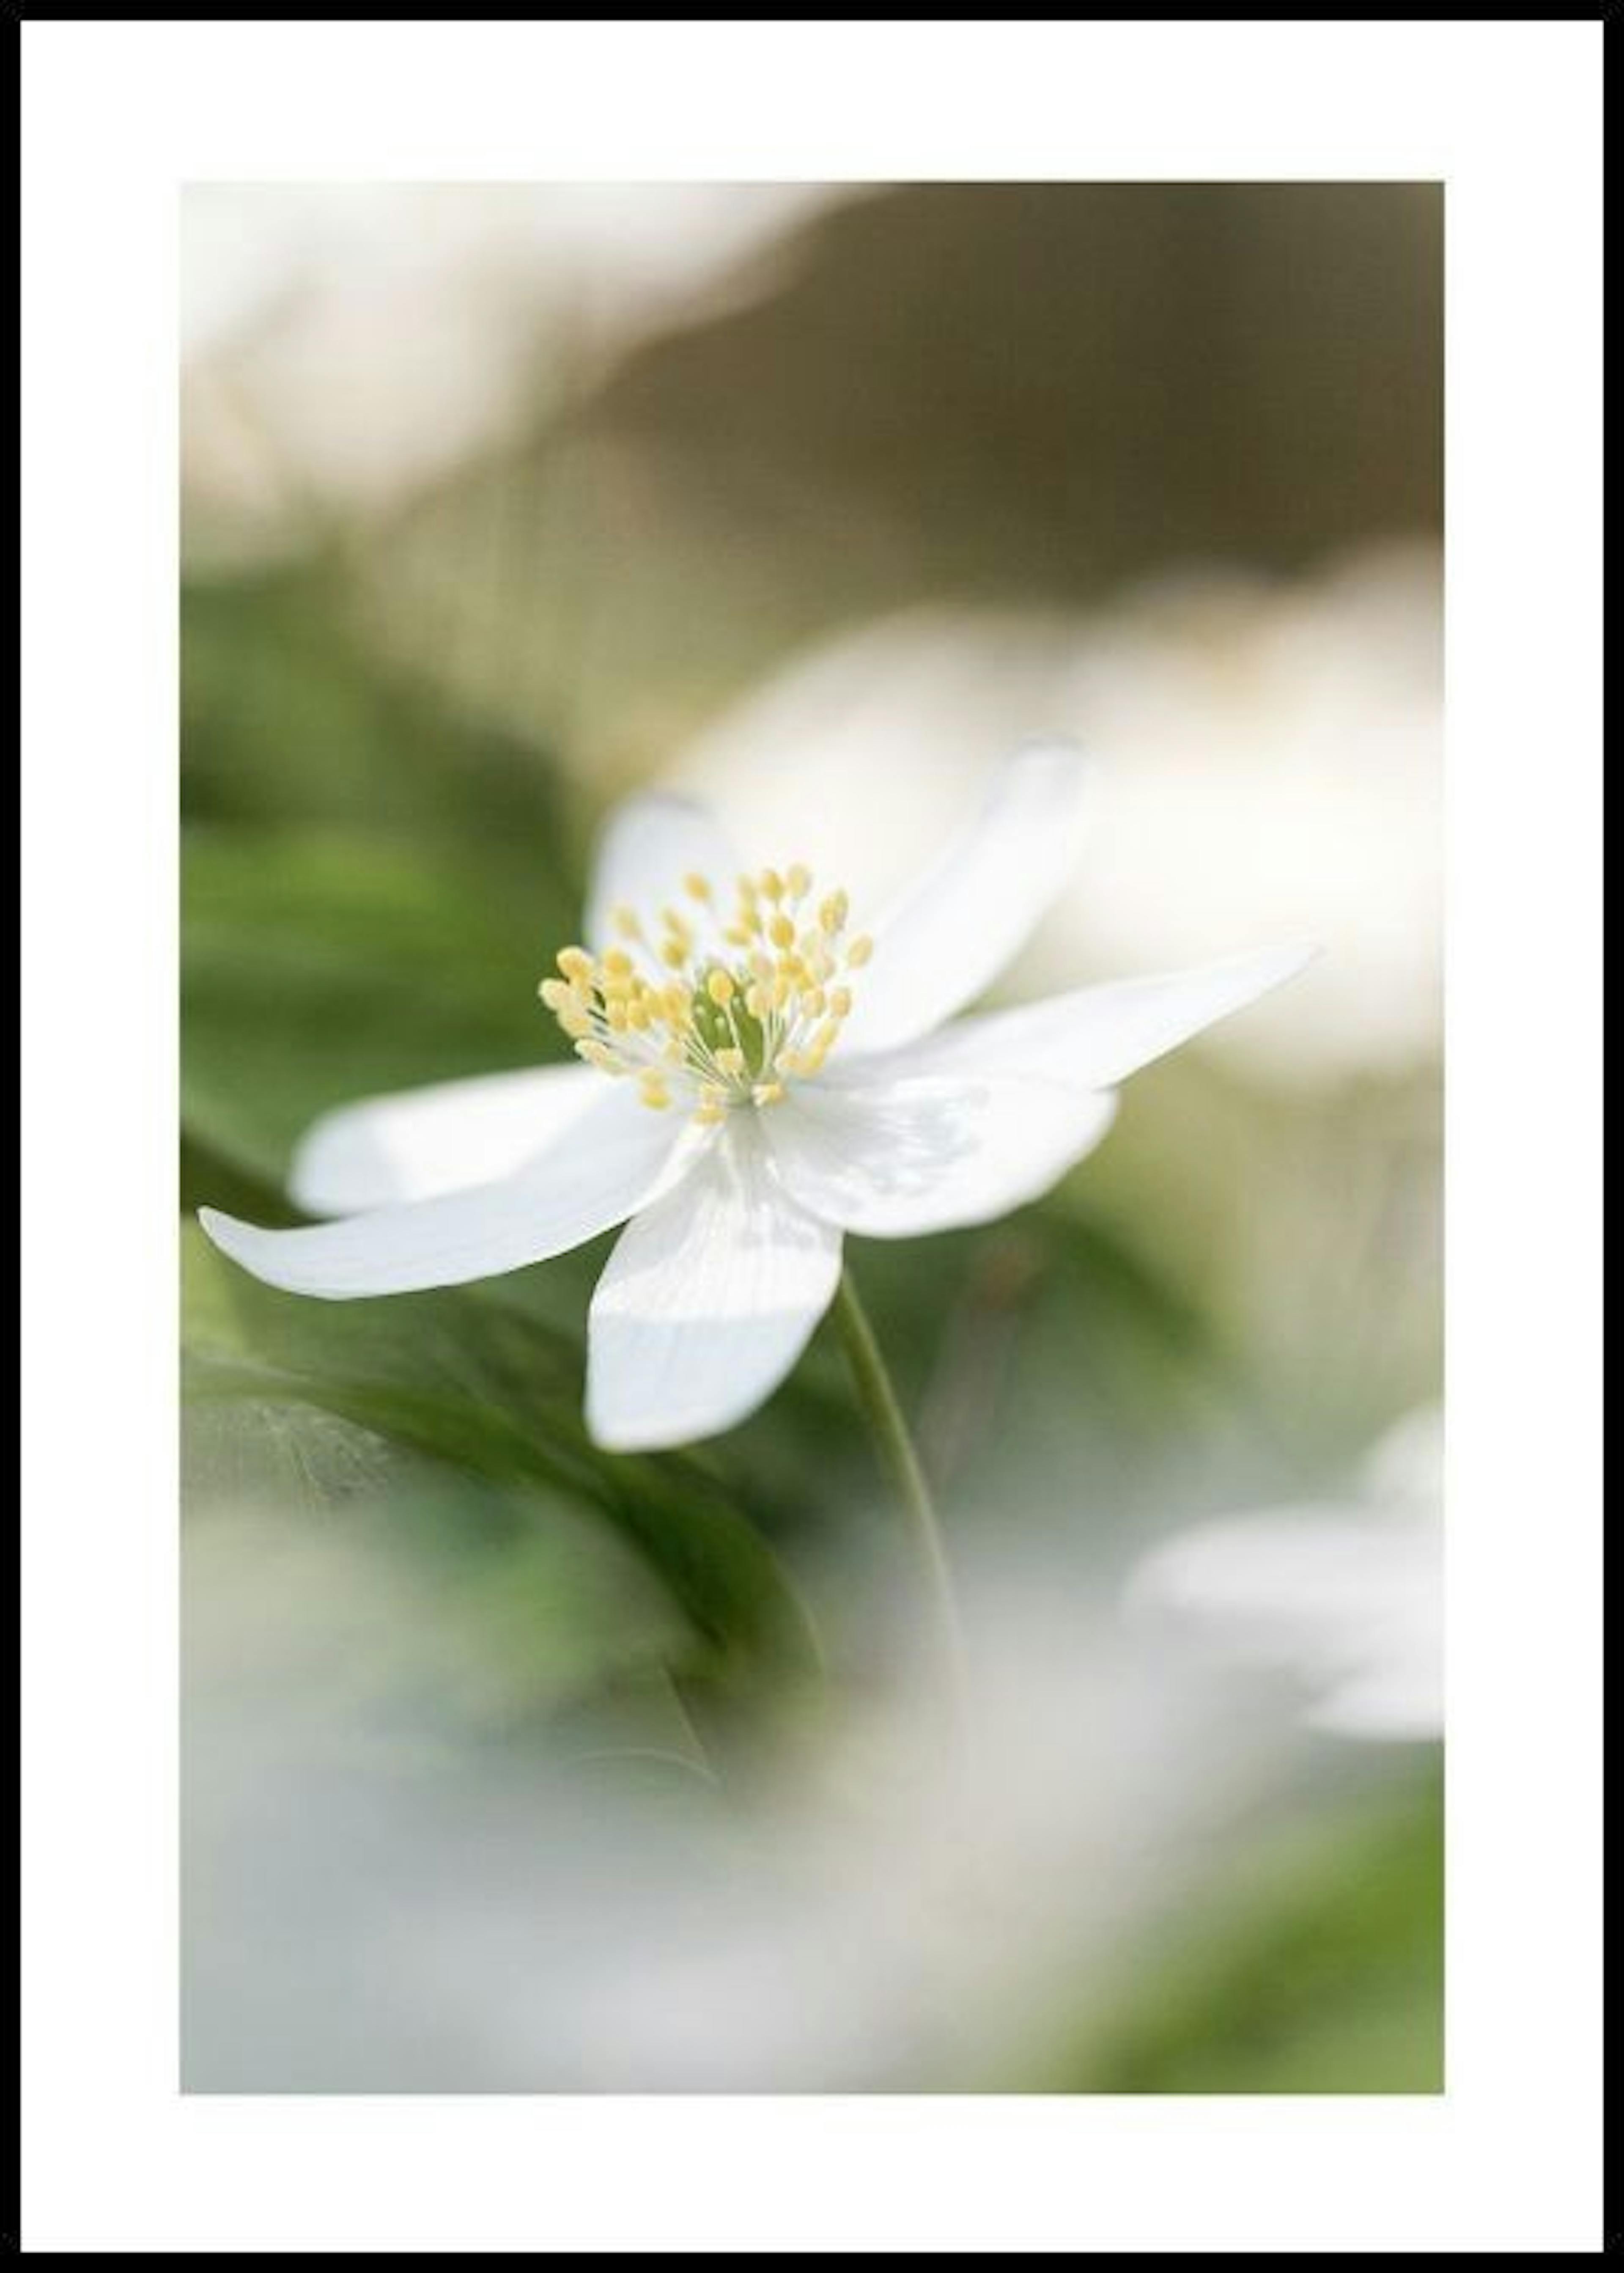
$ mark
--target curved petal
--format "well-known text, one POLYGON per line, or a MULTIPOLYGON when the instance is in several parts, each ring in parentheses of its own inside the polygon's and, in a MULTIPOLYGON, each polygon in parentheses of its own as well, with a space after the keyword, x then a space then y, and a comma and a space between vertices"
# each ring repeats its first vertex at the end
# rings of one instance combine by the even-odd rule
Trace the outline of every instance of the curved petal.
POLYGON ((289 1174, 288 1189, 297 1206, 314 1215, 342 1215, 433 1197, 506 1177, 587 1111, 602 1092, 602 1076, 586 1066, 573 1064, 531 1068, 386 1094, 339 1108, 318 1119, 299 1143, 289 1174))
POLYGON ((768 1174, 753 1115, 732 1118, 721 1140, 677 1189, 631 1223, 617 1243, 596 1289, 589 1317, 587 1420, 594 1438, 609 1450, 663 1449, 712 1436, 737 1423, 767 1398, 792 1367, 835 1291, 840 1268, 841 1234, 797 1207, 768 1174))
POLYGON ((264 1230, 208 1209, 199 1211, 202 1227, 221 1249, 265 1282, 296 1293, 338 1300, 448 1286, 502 1273, 563 1252, 625 1219, 686 1161, 673 1116, 650 1111, 628 1092, 616 1087, 549 1146, 506 1179, 430 1199, 392 1206, 320 1226, 288 1230, 264 1230))
POLYGON ((679 795, 650 791, 625 800, 613 814, 599 844, 585 919, 587 943, 599 948, 615 937, 611 911, 624 904, 647 919, 665 905, 679 905, 693 919, 696 904, 684 896, 684 878, 691 873, 705 876, 716 887, 719 896, 730 899, 732 883, 741 864, 729 836, 704 806, 679 795))
POLYGON ((1013 1009, 957 1020, 935 1035, 857 1068, 832 1068, 825 1079, 834 1085, 856 1085, 874 1075, 986 1078, 1005 1075, 1043 1079, 1083 1093, 1110 1088, 1224 1016, 1240 1009, 1300 971, 1320 950, 1298 946, 1229 959, 1189 970, 1084 988, 1013 1009))
POLYGON ((1085 1095, 1051 1083, 1001 1076, 989 1080, 901 1079, 800 1087, 772 1110, 767 1130, 775 1167, 786 1189, 805 1207, 832 1223, 870 1237, 906 1237, 990 1221, 1038 1197, 1103 1139, 1114 1116, 1117 1100, 1108 1094, 1085 1095))
POLYGON ((1064 883, 1075 859, 1084 791, 1092 768, 1074 745, 1045 742, 1021 750, 997 771, 977 817, 947 848, 938 862, 872 926, 875 947, 842 1033, 842 1052, 893 1047, 930 1031, 984 990, 1020 949, 1064 883))
POLYGON ((1314 1687, 1318 1698, 1306 1716, 1312 1724, 1345 1736, 1402 1740, 1435 1737, 1442 1730, 1441 1543, 1435 1512, 1390 1520, 1358 1503, 1288 1509, 1201 1525, 1165 1542, 1139 1564, 1127 1597, 1134 1609, 1171 1616, 1236 1662, 1289 1669, 1314 1687))

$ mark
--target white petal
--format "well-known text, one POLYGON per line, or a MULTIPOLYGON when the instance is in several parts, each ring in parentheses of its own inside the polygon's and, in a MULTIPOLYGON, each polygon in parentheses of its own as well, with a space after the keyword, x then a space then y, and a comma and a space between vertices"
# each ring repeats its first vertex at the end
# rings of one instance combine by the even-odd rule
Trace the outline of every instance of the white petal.
POLYGON ((1402 1741, 1436 1736, 1442 1726, 1441 1552, 1436 1514, 1383 1519, 1358 1507, 1332 1504, 1205 1524, 1165 1542, 1140 1564, 1128 1591, 1132 1607, 1176 1616, 1235 1663, 1279 1667, 1294 1672, 1319 1692, 1308 1718, 1313 1725, 1352 1737, 1402 1741))
POLYGON ((1042 1195, 1102 1140, 1115 1115, 1114 1097, 1084 1096, 1059 1084, 1002 1076, 987 1081, 909 1079, 799 1086, 763 1117, 775 1169, 787 1190, 812 1212, 851 1231, 875 1237, 906 1237, 990 1221, 1042 1195))
POLYGON ((1384 1666, 1341 1684, 1303 1715, 1307 1724, 1337 1735, 1361 1739, 1392 1742, 1428 1741, 1444 1735, 1445 1701, 1441 1663, 1429 1665, 1384 1666))
POLYGON ((831 1068, 827 1079, 835 1084, 856 1083, 871 1070, 895 1075, 987 1076, 1005 1074, 1044 1078, 1086 1093, 1109 1088, 1225 1016, 1241 1009, 1301 971, 1318 953, 1313 948, 1295 947, 1228 959, 1183 971, 1091 986, 1007 1010, 957 1020, 937 1034, 863 1067, 831 1068))
POLYGON ((340 1108, 318 1119, 299 1144, 288 1178, 289 1192, 299 1207, 312 1214, 341 1215, 429 1197, 504 1178, 550 1143, 602 1095, 602 1076, 584 1066, 575 1064, 527 1069, 387 1094, 340 1108))
POLYGON ((864 971, 842 1037, 842 1048, 869 1051, 890 1047, 929 1031, 984 991, 1020 949, 1066 881, 1075 860, 1085 787, 1092 769, 1069 744, 1047 743, 1023 748, 997 771, 979 814, 918 881, 875 922, 873 959, 864 971))
POLYGON ((685 877, 692 873, 707 878, 715 889, 718 899, 730 904, 740 862, 731 842, 705 806, 675 794, 650 792, 630 799, 616 809, 600 842, 585 919, 587 942, 599 947, 614 938, 612 911, 624 904, 647 921, 669 904, 678 907, 698 926, 700 904, 685 894, 685 877))
POLYGON ((470 1189, 353 1216, 330 1224, 290 1230, 261 1229, 207 1209, 199 1212, 203 1228, 222 1250, 265 1282, 293 1292, 330 1299, 346 1299, 446 1286, 507 1272, 565 1251, 619 1222, 662 1187, 681 1161, 681 1129, 673 1114, 653 1112, 617 1086, 514 1175, 470 1189))
POLYGON ((799 1209, 768 1174, 753 1115, 731 1118, 722 1139, 675 1190, 630 1224, 617 1245, 595 1292, 589 1319, 587 1414, 591 1435, 605 1448, 624 1451, 667 1447, 715 1435, 742 1420, 768 1396, 794 1364, 835 1291, 840 1269, 841 1235, 799 1209))

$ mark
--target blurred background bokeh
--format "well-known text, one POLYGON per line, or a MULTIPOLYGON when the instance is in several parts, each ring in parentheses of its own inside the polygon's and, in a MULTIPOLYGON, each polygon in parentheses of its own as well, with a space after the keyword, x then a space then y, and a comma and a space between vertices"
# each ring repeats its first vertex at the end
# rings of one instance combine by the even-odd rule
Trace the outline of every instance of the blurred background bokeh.
POLYGON ((1441 193, 1432 184, 197 185, 184 198, 183 404, 185 2083, 192 2090, 1434 2091, 1442 2080, 1439 1624, 1441 193), (1094 836, 1072 889, 1008 979, 1012 995, 1313 936, 1328 950, 1307 977, 1132 1084, 1111 1141, 1042 1204, 978 1233, 850 1249, 938 1483, 967 1602, 973 1726, 962 1756, 943 1750, 915 1663, 906 1560, 827 1329, 784 1390, 744 1429, 679 1457, 610 1459, 580 1425, 585 1303, 608 1242, 489 1285, 374 1303, 303 1303, 234 1272, 190 1223, 199 1202, 283 1223, 290 1145, 315 1113, 351 1097, 558 1056, 535 984, 576 923, 593 831, 617 794, 655 780, 713 797, 746 846, 878 891, 931 851, 1014 743, 1058 731, 1103 761, 1094 836))

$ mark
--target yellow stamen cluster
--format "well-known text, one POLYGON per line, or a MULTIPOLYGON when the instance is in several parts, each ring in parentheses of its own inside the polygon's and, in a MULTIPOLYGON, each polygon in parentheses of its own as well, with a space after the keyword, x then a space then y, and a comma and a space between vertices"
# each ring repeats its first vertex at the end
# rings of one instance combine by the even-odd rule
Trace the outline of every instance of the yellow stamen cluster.
POLYGON ((667 906, 651 927, 634 909, 617 907, 610 919, 618 942, 595 956, 579 945, 565 948, 538 992, 582 1058, 608 1074, 635 1078, 642 1101, 655 1110, 690 1100, 700 1125, 715 1127, 734 1106, 773 1105, 783 1099, 787 1081, 816 1076, 834 1046, 853 1000, 846 977, 868 963, 872 942, 863 934, 847 938, 849 905, 842 890, 813 900, 813 879, 797 863, 782 873, 770 867, 737 878, 731 910, 722 912, 710 879, 696 874, 684 878, 685 906, 667 906))

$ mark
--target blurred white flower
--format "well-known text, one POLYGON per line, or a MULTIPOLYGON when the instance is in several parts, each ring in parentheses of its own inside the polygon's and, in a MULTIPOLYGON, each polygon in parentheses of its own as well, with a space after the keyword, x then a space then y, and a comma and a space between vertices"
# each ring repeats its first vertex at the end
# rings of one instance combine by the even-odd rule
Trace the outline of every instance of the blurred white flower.
POLYGON ((829 818, 859 800, 866 820, 858 884, 885 886, 904 867, 922 811, 941 820, 962 807, 980 747, 1029 733, 1075 736, 1104 762, 1101 840, 1082 886, 1057 906, 1022 971, 1029 984, 1061 986, 1081 967, 1125 968, 1244 925, 1321 940, 1328 955, 1313 990, 1289 990, 1224 1038, 1223 1046, 1272 1077, 1309 1082, 1430 1062, 1441 1032, 1441 575, 1435 549, 1419 542, 1369 548, 1310 578, 1276 582, 1216 569, 1164 581, 1091 616, 924 609, 863 626, 797 658, 715 722, 685 752, 671 776, 762 828, 819 799, 829 818))
MULTIPOLYGON (((815 1727, 743 1797, 722 1792, 669 1692, 669 1737, 573 1736, 570 1716, 517 1737, 490 1668, 489 1639, 443 1579, 393 1570, 386 1526, 363 1558, 344 1526, 318 1525, 295 1543, 281 1519, 200 1525, 188 1554, 186 2083, 191 2090, 834 2090, 1000 2088, 1015 2064, 1084 2045, 1114 2018, 1146 1942, 1171 1919, 1188 1924, 1269 1803, 1287 1790, 1299 1741, 1197 1662, 1171 1669, 1053 1572, 1003 1571, 972 1587, 968 1749, 943 1747, 933 1684, 824 1699, 815 1727)), ((907 1664, 904 1633, 886 1652, 907 1664)))
POLYGON ((311 501, 353 509, 386 506, 483 448, 495 446, 647 331, 679 317, 703 315, 752 277, 752 260, 849 185, 380 184, 196 184, 183 198, 183 469, 190 511, 217 544, 223 526, 240 550, 276 541, 290 509, 311 501))
POLYGON ((1137 1570, 1127 1598, 1135 1613, 1168 1617, 1201 1633, 1220 1658, 1289 1671, 1312 1692, 1308 1724, 1354 1737, 1397 1740, 1432 1738, 1442 1733, 1441 1416, 1430 1407, 1401 1422, 1375 1449, 1350 1500, 1250 1514, 1199 1527, 1156 1549, 1137 1570))
MULTIPOLYGON (((503 1947, 515 1992, 489 2019, 505 2067, 561 2058, 604 2089, 840 2089, 983 2085, 1015 2045, 1029 2058, 1104 2022, 1142 1937, 1167 1921, 1224 1860, 1237 1820, 1285 1784, 1294 1744, 1199 1664, 1177 1672, 1106 1624, 1085 1600, 1007 1570, 991 1590, 969 1598, 977 1642, 967 1670, 965 1747, 943 1746, 933 1689, 903 1690, 834 1714, 802 1771, 768 1792, 752 1838, 705 1858, 672 1895, 670 1849, 619 1858, 620 1885, 606 1889, 585 1966, 524 1963, 533 1918, 513 1911, 503 1947)), ((496 1921, 444 1920, 438 1984, 496 1921)))
POLYGON ((587 949, 567 947, 541 992, 586 1063, 486 1076, 350 1106, 317 1123, 299 1152, 291 1188, 302 1205, 345 1220, 293 1231, 264 1230, 205 1209, 202 1226, 222 1249, 268 1284, 329 1300, 454 1285, 541 1262, 632 1218, 598 1284, 588 1323, 587 1422, 597 1441, 618 1451, 687 1443, 734 1426, 767 1398, 792 1367, 837 1288, 844 1233, 899 1239, 989 1221, 1042 1194, 1102 1140, 1115 1114, 1114 1088, 1141 1067, 1294 975, 1308 956, 1280 949, 1171 974, 1071 992, 1004 1013, 955 1019, 1019 949, 1071 870, 1088 770, 1069 745, 1023 749, 996 773, 979 816, 864 934, 851 935, 844 891, 815 893, 808 868, 741 872, 734 846, 703 808, 662 795, 631 800, 610 824, 587 913, 587 949))

